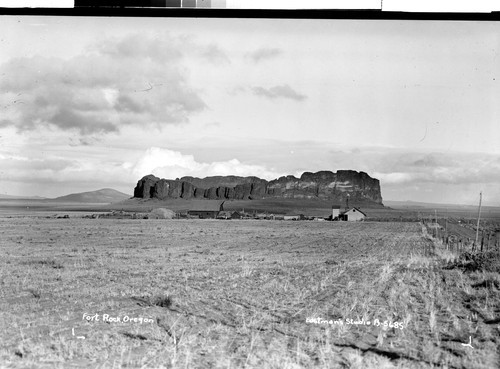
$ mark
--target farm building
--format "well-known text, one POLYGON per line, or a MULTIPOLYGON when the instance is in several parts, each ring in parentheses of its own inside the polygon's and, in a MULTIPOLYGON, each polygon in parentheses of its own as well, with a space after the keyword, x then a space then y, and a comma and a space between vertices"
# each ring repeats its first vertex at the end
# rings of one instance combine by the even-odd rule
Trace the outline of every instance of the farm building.
POLYGON ((333 205, 332 208, 332 218, 330 219, 334 220, 339 217, 340 211, 340 207, 341 209, 340 205, 333 205))
POLYGON ((241 219, 242 217, 240 213, 236 211, 222 211, 217 215, 217 219, 241 219))
POLYGON ((219 219, 231 219, 231 212, 229 211, 220 211, 217 216, 216 218, 219 219))
POLYGON ((362 221, 366 218, 366 214, 357 208, 354 207, 352 208, 340 213, 337 218, 336 220, 334 217, 334 220, 349 221, 362 221))
POLYGON ((197 201, 193 209, 188 210, 188 216, 198 217, 201 219, 216 219, 220 212, 224 211, 223 207, 224 201, 205 200, 207 201, 197 201))
POLYGON ((253 218, 255 219, 266 220, 274 220, 274 214, 270 214, 266 212, 267 213, 258 213, 254 214, 253 218))
POLYGON ((296 215, 286 215, 284 216, 284 220, 304 220, 306 219, 304 215, 303 214, 300 214, 296 215))
POLYGON ((233 213, 232 211, 231 218, 232 219, 242 219, 242 215, 239 212, 235 211, 233 213))

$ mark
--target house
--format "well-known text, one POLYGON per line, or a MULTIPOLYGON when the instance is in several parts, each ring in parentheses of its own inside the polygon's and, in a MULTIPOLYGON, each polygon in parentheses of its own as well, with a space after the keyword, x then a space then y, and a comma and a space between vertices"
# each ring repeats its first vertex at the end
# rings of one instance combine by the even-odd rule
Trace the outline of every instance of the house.
POLYGON ((366 214, 354 206, 353 208, 352 208, 340 213, 338 216, 338 219, 333 219, 335 220, 348 221, 362 221, 366 218, 366 214))
POLYGON ((224 201, 206 200, 197 201, 192 204, 193 208, 187 211, 189 216, 193 217, 197 217, 201 219, 216 219, 220 212, 224 211, 223 207, 224 201))

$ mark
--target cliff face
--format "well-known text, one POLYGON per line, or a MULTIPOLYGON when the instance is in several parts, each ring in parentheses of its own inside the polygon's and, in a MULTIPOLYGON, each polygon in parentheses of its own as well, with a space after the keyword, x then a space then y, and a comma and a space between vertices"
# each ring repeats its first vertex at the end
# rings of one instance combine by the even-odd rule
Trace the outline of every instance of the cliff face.
POLYGON ((321 171, 316 173, 306 172, 299 178, 288 176, 269 181, 256 177, 216 176, 203 178, 185 177, 175 180, 161 179, 152 175, 148 175, 139 180, 134 190, 134 197, 141 198, 151 198, 164 199, 172 198, 227 199, 233 199, 237 200, 271 198, 303 198, 310 199, 315 198, 327 200, 344 201, 348 195, 353 201, 372 201, 382 205, 382 200, 379 179, 371 178, 367 173, 348 170, 340 170, 335 173, 328 171, 321 171))

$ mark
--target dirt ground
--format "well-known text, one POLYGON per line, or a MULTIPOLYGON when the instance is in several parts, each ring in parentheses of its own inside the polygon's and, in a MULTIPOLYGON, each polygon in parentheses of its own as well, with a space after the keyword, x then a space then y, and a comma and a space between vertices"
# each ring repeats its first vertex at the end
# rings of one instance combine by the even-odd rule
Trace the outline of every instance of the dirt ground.
POLYGON ((177 220, 50 219, 24 216, 13 218, 0 218, 0 367, 115 368, 300 368, 304 367, 353 368, 500 368, 500 275, 496 269, 481 270, 461 268, 455 257, 428 237, 419 223, 392 222, 320 222, 177 220))

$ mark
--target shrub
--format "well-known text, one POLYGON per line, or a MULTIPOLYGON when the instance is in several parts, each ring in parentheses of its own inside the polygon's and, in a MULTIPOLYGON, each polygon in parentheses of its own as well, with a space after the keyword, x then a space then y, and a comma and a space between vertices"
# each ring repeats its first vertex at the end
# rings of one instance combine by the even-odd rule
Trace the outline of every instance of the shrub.
POLYGON ((175 216, 175 212, 171 211, 173 210, 162 208, 156 208, 151 211, 151 218, 162 219, 173 219, 175 216))
POLYGON ((500 273, 500 256, 497 251, 491 251, 487 252, 481 253, 476 253, 466 252, 461 254, 457 260, 447 265, 445 269, 450 269, 459 268, 467 272, 482 271, 495 272, 500 273))

